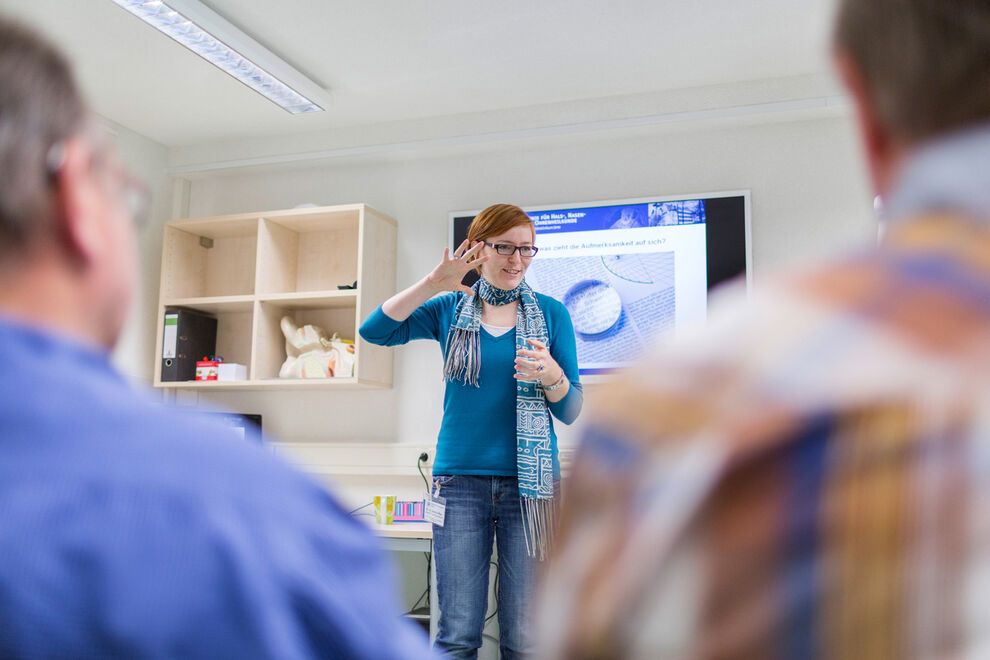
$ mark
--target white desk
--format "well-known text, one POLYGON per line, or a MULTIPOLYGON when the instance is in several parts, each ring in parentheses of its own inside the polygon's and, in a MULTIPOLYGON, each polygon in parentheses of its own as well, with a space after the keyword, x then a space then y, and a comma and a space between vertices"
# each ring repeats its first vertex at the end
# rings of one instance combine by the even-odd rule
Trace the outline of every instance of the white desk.
MULTIPOLYGON (((383 539, 386 549, 394 551, 403 551, 426 552, 432 554, 432 523, 395 523, 391 525, 377 524, 373 523, 369 525, 374 533, 383 539)), ((430 566, 429 584, 430 594, 430 639, 431 643, 435 640, 438 617, 438 600, 436 590, 435 563, 431 561, 430 566)))

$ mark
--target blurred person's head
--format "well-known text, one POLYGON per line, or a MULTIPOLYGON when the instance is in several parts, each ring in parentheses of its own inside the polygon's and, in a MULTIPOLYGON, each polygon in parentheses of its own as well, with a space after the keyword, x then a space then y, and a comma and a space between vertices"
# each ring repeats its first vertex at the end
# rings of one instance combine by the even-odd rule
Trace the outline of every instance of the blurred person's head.
POLYGON ((34 324, 45 326, 109 348, 118 338, 125 319, 136 270, 133 218, 127 201, 136 188, 115 157, 108 138, 89 113, 66 59, 49 43, 29 29, 0 17, 0 298, 0 313, 34 324))
POLYGON ((839 72, 854 99, 860 129, 875 187, 880 194, 887 191, 904 156, 922 142, 990 120, 990 85, 986 82, 990 67, 990 2, 982 0, 840 0, 834 36, 834 45, 839 72))

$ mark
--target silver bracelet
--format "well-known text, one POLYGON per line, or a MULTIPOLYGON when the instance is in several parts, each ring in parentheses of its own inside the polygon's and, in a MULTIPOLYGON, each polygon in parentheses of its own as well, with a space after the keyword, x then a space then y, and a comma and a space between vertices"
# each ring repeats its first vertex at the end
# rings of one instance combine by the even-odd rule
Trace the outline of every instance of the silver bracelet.
POLYGON ((562 371, 562 374, 560 378, 557 382, 552 385, 548 386, 544 385, 543 387, 544 391, 549 392, 555 391, 561 387, 564 383, 566 379, 566 375, 562 371))

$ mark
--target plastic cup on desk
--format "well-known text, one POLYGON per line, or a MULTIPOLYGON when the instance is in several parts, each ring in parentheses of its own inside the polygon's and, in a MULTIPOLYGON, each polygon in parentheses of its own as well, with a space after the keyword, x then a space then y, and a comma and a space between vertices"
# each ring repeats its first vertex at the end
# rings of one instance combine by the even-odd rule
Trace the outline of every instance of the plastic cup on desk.
POLYGON ((374 498, 374 505, 376 521, 379 524, 393 524, 395 509, 396 495, 376 495, 374 498))

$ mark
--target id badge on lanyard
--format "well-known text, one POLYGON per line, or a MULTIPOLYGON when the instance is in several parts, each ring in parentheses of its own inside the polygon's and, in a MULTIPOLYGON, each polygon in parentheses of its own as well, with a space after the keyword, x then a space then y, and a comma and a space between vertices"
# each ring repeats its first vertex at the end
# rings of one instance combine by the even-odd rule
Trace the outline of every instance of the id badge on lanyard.
POLYGON ((441 527, 444 525, 446 499, 440 496, 440 488, 437 482, 425 503, 424 517, 429 522, 441 527))

